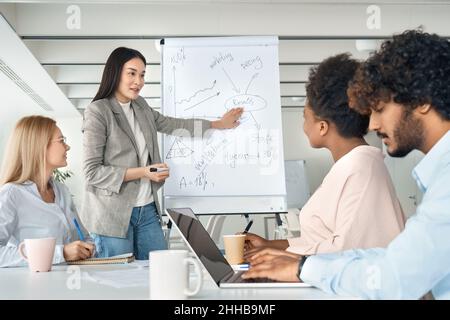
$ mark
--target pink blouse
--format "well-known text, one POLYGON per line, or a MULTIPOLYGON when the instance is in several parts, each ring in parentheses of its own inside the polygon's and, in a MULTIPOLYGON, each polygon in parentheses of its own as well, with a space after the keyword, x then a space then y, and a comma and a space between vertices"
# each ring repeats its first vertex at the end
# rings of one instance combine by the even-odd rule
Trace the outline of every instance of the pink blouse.
POLYGON ((404 228, 405 218, 393 186, 390 176, 384 163, 384 157, 380 149, 370 146, 358 146, 352 150, 336 162, 324 179, 321 185, 311 197, 300 212, 300 237, 288 239, 289 243, 288 251, 303 255, 310 255, 320 253, 327 253, 359 248, 386 247, 404 228))

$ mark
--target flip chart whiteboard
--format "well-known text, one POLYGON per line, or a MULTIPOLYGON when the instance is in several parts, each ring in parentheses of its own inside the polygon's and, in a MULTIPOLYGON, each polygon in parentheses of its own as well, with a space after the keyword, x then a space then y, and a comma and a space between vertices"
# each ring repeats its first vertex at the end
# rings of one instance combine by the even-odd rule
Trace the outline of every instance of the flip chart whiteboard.
POLYGON ((164 208, 186 206, 193 208, 196 213, 233 213, 280 212, 286 210, 286 195, 281 115, 278 48, 278 39, 274 37, 225 37, 223 38, 177 38, 165 39, 162 48, 162 110, 164 115, 180 118, 199 118, 213 121, 218 119, 231 108, 244 107, 244 113, 237 128, 222 130, 209 130, 203 133, 199 124, 196 137, 165 135, 163 139, 163 160, 172 169, 164 187, 164 208))

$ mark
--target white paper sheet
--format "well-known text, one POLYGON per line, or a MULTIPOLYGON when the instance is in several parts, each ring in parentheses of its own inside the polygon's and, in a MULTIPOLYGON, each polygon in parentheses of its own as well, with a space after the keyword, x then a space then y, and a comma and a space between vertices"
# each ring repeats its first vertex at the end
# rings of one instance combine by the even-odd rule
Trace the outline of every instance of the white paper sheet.
POLYGON ((149 269, 144 266, 138 266, 137 268, 131 269, 124 269, 108 271, 93 271, 83 272, 83 275, 86 280, 95 282, 100 284, 109 286, 117 288, 134 287, 147 287, 149 284, 149 269))

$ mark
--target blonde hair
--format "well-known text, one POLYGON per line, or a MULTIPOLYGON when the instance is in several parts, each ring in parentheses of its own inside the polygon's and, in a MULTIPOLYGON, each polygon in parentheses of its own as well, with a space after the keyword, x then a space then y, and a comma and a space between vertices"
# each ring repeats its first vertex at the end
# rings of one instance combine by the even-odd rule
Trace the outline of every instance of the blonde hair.
POLYGON ((15 183, 22 183, 28 180, 34 181, 40 190, 44 190, 47 184, 45 171, 47 156, 47 148, 57 127, 54 119, 41 116, 28 116, 19 120, 14 129, 9 139, 2 166, 2 172, 0 182, 0 186, 10 182, 15 183))

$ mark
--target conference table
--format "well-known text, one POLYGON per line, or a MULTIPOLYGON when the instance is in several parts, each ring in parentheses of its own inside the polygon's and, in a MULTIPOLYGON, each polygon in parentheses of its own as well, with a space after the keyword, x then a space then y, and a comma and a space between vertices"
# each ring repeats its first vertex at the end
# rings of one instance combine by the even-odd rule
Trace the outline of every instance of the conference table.
MULTIPOLYGON (((17 268, 0 268, 0 299, 15 299, 76 300, 80 299, 97 300, 144 300, 150 298, 148 276, 149 270, 148 263, 136 261, 128 264, 71 266, 63 264, 53 266, 52 271, 43 273, 31 273, 27 267, 17 268)), ((190 299, 215 300, 272 300, 349 299, 353 298, 328 294, 319 289, 311 287, 305 288, 256 288, 222 289, 218 288, 209 275, 204 271, 202 289, 198 294, 190 299)), ((192 272, 191 277, 196 278, 192 272)))

